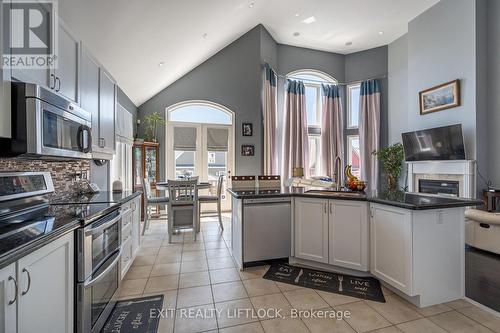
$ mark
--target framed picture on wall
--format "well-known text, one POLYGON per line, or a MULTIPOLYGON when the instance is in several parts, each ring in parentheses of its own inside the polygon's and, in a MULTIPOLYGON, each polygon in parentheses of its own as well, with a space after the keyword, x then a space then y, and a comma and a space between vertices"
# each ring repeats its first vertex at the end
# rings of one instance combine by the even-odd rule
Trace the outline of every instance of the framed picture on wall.
POLYGON ((255 150, 254 145, 242 145, 241 148, 241 155, 244 156, 254 156, 254 152, 255 150))
POLYGON ((242 135, 245 136, 252 136, 253 134, 253 124, 251 123, 243 123, 242 126, 242 135))
POLYGON ((460 80, 457 79, 453 81, 445 83, 423 91, 419 92, 420 114, 422 115, 443 110, 460 106, 461 102, 460 98, 460 80))

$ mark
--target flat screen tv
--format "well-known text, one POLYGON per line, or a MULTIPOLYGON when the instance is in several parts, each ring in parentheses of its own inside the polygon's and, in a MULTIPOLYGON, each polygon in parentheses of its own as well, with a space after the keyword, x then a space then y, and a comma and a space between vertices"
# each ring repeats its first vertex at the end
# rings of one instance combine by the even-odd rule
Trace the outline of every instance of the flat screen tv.
POLYGON ((401 134, 404 148, 405 160, 410 161, 446 160, 465 160, 466 158, 462 129, 461 124, 447 126, 436 128, 428 129, 405 133, 401 134))

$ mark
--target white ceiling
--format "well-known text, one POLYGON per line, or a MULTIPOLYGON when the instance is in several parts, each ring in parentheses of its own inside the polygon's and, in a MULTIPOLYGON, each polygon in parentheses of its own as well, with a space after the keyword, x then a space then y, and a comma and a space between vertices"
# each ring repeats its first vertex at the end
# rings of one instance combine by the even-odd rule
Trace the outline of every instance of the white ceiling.
POLYGON ((70 27, 85 43, 98 60, 111 72, 120 86, 136 105, 141 104, 261 22, 279 43, 287 44, 346 54, 387 44, 404 34, 407 30, 407 22, 440 0, 215 0, 59 0, 59 12, 70 27), (313 15, 317 20, 309 25, 300 22, 313 15), (295 32, 301 33, 298 37, 293 36, 295 32), (346 46, 346 42, 352 42, 352 46, 346 46), (165 63, 160 67, 159 62, 165 63))

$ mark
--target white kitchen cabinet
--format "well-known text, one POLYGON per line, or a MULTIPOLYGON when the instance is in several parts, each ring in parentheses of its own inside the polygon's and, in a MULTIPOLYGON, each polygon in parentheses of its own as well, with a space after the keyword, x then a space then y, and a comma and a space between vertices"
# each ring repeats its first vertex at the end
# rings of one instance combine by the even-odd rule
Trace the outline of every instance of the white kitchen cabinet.
POLYGON ((99 136, 96 138, 100 151, 107 154, 114 155, 115 151, 115 130, 116 108, 116 87, 115 80, 101 66, 99 77, 99 136))
POLYGON ((140 211, 141 203, 141 196, 136 196, 138 197, 134 198, 131 205, 133 217, 132 220, 132 255, 134 258, 137 254, 140 246, 141 236, 140 238, 141 232, 141 209, 140 211))
POLYGON ((123 278, 129 269, 139 249, 140 241, 140 203, 141 195, 121 205, 122 207, 122 224, 121 241, 122 247, 121 270, 121 277, 123 278))
POLYGON ((368 208, 367 202, 347 200, 329 200, 329 264, 356 270, 364 271, 368 271, 369 261, 369 231, 368 208))
POLYGON ((92 115, 92 148, 93 152, 99 149, 99 93, 99 64, 83 44, 81 47, 81 65, 80 88, 80 101, 81 107, 92 115))
POLYGON ((18 290, 17 317, 18 333, 45 332, 58 333, 73 332, 74 304, 74 236, 72 232, 62 237, 19 260, 17 264, 18 290))
POLYGON ((80 49, 80 44, 78 40, 70 31, 67 25, 60 19, 58 21, 58 46, 57 51, 58 61, 57 65, 52 72, 54 81, 55 79, 54 87, 55 91, 76 103, 79 103, 79 71, 80 49))
POLYGON ((370 226, 371 250, 371 273, 407 294, 412 296, 412 226, 411 211, 394 207, 382 205, 371 205, 370 210, 371 221, 370 226))
POLYGON ((9 333, 17 331, 16 314, 16 293, 17 291, 16 266, 14 262, 8 266, 0 270, 0 333, 9 333))
POLYGON ((328 263, 328 236, 328 200, 324 199, 308 198, 295 198, 294 209, 295 257, 322 263, 328 263))

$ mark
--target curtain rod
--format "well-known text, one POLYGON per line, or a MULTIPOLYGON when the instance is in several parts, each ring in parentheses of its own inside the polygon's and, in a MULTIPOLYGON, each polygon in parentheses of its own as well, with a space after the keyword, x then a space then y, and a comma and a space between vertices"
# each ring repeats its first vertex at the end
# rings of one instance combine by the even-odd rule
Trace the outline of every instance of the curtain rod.
MULTIPOLYGON (((387 78, 387 75, 383 75, 379 76, 368 78, 362 80, 358 80, 349 82, 337 82, 337 85, 349 85, 361 83, 361 82, 371 80, 378 79, 382 79, 387 78)), ((309 79, 304 81, 320 83, 331 84, 331 82, 322 80, 315 80, 309 79)), ((294 78, 294 76, 293 75, 287 76, 288 75, 277 74, 277 77, 285 79, 290 78, 294 78)))

